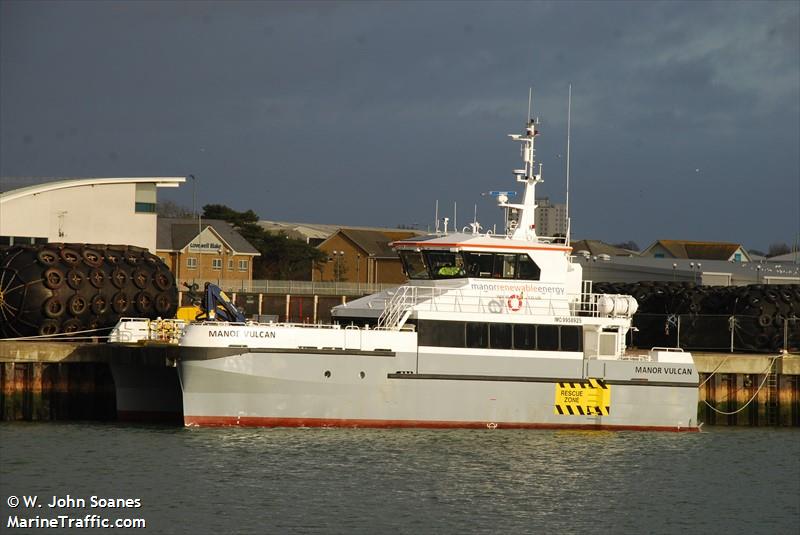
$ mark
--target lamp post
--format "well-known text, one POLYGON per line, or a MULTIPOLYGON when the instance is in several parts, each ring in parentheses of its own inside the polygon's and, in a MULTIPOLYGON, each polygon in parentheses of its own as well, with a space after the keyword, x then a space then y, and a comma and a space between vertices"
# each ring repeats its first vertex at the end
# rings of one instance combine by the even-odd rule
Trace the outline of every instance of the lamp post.
POLYGON ((360 286, 360 254, 357 254, 356 273, 357 291, 357 293, 360 286))
POLYGON ((676 279, 676 275, 677 263, 673 263, 672 266, 672 277, 673 283, 676 279))

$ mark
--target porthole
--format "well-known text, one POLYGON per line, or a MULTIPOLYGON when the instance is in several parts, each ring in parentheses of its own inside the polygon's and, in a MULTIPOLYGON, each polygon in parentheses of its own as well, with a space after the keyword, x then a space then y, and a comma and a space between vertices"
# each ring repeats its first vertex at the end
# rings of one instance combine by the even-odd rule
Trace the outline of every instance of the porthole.
POLYGON ((331 372, 330 370, 326 370, 324 373, 324 375, 326 378, 330 378, 331 376, 331 372))

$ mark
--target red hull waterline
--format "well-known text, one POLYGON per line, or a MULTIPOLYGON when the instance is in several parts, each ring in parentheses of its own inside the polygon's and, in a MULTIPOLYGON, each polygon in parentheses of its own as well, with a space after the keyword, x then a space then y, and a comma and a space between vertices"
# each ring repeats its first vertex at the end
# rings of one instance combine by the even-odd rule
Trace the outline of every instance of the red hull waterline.
POLYGON ((188 427, 223 427, 227 426, 246 427, 324 427, 347 428, 434 428, 455 429, 459 428, 480 429, 560 429, 583 430, 627 431, 700 432, 700 427, 682 427, 619 425, 556 424, 513 422, 432 421, 418 420, 385 420, 351 419, 295 418, 208 416, 192 416, 184 415, 184 424, 188 427))

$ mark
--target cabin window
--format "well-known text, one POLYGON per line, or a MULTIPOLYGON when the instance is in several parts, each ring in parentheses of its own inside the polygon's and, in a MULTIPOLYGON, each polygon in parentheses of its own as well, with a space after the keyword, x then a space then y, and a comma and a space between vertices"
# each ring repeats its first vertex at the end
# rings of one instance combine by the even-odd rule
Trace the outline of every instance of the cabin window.
POLYGON ((463 261, 460 254, 451 252, 437 251, 425 251, 425 259, 427 264, 432 278, 436 279, 464 277, 466 275, 463 264, 463 261))
POLYGON ((399 253, 403 266, 405 272, 409 279, 428 279, 430 278, 422 253, 413 251, 400 251, 399 253))
POLYGON ((466 327, 466 348, 488 348, 489 337, 488 336, 488 323, 467 322, 466 327))
POLYGON ((514 349, 527 350, 536 350, 536 325, 520 324, 515 324, 513 327, 513 345, 514 349))
POLYGON ((489 323, 489 344, 491 348, 500 349, 511 349, 512 345, 512 324, 496 323, 489 323))
POLYGON ((481 278, 490 278, 492 274, 494 254, 490 253, 476 253, 466 252, 462 254, 465 256, 466 270, 470 277, 481 278))
POLYGON ((420 320, 418 326, 418 341, 419 345, 445 347, 457 347, 461 348, 465 347, 465 326, 463 322, 441 321, 430 321, 420 320))
POLYGON ((515 278, 517 255, 513 254, 496 254, 494 261, 493 278, 504 278, 511 279, 515 278))
POLYGON ((559 327, 556 325, 539 325, 537 331, 537 349, 545 351, 559 351, 559 327))
POLYGON ((517 278, 524 280, 540 280, 541 271, 538 265, 526 254, 519 255, 519 260, 517 278))
POLYGON ((582 328, 577 326, 561 326, 561 351, 582 351, 582 328))

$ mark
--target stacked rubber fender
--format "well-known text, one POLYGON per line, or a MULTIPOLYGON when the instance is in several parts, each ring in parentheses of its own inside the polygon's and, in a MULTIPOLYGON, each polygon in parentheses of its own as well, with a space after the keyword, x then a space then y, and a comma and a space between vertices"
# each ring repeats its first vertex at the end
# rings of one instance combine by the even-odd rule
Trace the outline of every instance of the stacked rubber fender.
POLYGON ((7 338, 92 331, 91 335, 101 334, 114 326, 121 317, 174 318, 178 303, 178 293, 173 275, 161 259, 144 248, 122 245, 102 245, 49 243, 35 246, 22 245, 14 246, 0 252, 0 337, 7 338))
POLYGON ((733 344, 735 349, 759 352, 769 352, 784 348, 784 324, 788 325, 788 349, 800 348, 800 285, 701 286, 690 282, 644 281, 635 283, 595 283, 594 291, 598 293, 616 293, 632 295, 640 305, 633 324, 639 329, 637 335, 640 346, 674 346, 677 342, 677 317, 681 316, 680 346, 689 349, 706 350, 731 348, 731 316, 735 317, 733 344))

